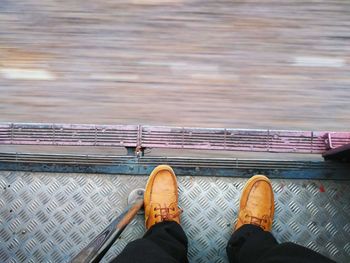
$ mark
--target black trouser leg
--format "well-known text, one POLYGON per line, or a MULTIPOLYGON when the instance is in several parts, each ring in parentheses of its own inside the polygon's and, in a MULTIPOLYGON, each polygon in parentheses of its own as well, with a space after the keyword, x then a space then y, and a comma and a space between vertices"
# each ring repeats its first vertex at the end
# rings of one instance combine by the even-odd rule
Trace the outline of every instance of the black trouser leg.
POLYGON ((278 244, 276 240, 270 232, 263 231, 260 227, 253 225, 244 225, 235 231, 229 241, 226 249, 230 263, 296 263, 294 262, 303 263, 333 263, 335 262, 309 249, 290 242, 281 244, 278 244))
POLYGON ((115 258, 112 262, 119 263, 161 263, 165 262, 174 263, 188 263, 187 254, 187 247, 188 243, 187 238, 181 226, 175 222, 170 221, 156 224, 147 231, 143 238, 133 241, 126 246, 120 255, 115 258))

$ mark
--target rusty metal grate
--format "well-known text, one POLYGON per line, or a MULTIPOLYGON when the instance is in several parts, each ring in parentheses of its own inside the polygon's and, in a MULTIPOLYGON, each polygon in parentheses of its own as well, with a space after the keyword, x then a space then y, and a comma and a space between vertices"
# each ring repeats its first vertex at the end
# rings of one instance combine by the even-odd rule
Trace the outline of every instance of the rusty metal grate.
POLYGON ((134 146, 137 140, 137 126, 107 125, 89 125, 67 124, 32 124, 12 123, 10 124, 0 124, 0 144, 29 145, 46 145, 69 146, 106 146, 123 147, 134 146))
MULTIPOLYGON (((229 151, 275 152, 280 153, 313 153, 317 154, 325 152, 329 147, 329 132, 269 130, 220 129, 189 128, 173 127, 163 127, 132 125, 91 125, 69 124, 38 124, 16 123, 4 123, 0 125, 0 145, 46 145, 69 146, 99 146, 122 147, 161 148, 184 149, 220 150, 229 151)), ((350 132, 332 132, 332 147, 335 148, 350 143, 350 132)))

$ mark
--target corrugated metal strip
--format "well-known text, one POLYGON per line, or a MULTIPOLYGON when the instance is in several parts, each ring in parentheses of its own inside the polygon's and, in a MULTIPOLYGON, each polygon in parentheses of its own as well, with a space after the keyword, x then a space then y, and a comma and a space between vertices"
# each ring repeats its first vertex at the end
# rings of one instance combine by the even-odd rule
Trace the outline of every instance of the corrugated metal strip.
MULTIPOLYGON (((171 127, 163 127, 132 125, 91 125, 69 124, 37 124, 15 123, 0 124, 0 144, 15 145, 47 145, 70 146, 101 146, 124 147, 161 148, 217 150, 234 151, 306 153, 322 153, 330 147, 328 141, 330 132, 299 131, 265 130, 223 129, 214 129, 171 127)), ((350 132, 331 132, 332 147, 338 147, 350 142, 350 132)))
POLYGON ((160 164, 167 164, 172 166, 177 175, 235 177, 249 177, 255 174, 264 174, 272 178, 289 178, 343 180, 350 180, 349 174, 350 164, 318 161, 303 161, 269 160, 241 159, 233 158, 222 159, 212 158, 165 157, 155 157, 115 156, 89 155, 51 154, 16 153, 0 153, 0 170, 15 171, 45 172, 86 173, 124 174, 133 175, 146 175, 150 174, 154 167, 160 164))

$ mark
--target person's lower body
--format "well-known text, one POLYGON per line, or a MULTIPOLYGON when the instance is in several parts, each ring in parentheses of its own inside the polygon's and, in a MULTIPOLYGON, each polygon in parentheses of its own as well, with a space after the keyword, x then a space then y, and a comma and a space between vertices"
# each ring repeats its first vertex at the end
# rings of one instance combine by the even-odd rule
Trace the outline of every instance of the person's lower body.
POLYGON ((118 257, 113 260, 113 262, 128 263, 159 263, 163 262, 176 263, 187 263, 187 238, 180 224, 180 217, 181 211, 178 207, 178 189, 176 176, 172 168, 166 165, 159 165, 153 170, 148 179, 144 195, 145 226, 147 231, 143 238, 130 243, 126 247, 118 257))
MULTIPOLYGON (((256 175, 248 180, 242 192, 237 222, 232 236, 226 248, 230 263, 286 263, 297 262, 304 263, 308 262, 327 263, 334 262, 319 254, 301 246, 291 243, 278 244, 271 232, 274 214, 274 196, 270 180, 262 175, 256 175)), ((187 263, 187 237, 180 225, 180 217, 181 211, 178 207, 178 197, 177 182, 175 174, 171 167, 164 165, 160 165, 153 170, 147 182, 144 198, 145 218, 145 224, 147 231, 144 237, 127 245, 123 251, 113 262, 122 263, 158 263, 162 262, 177 263, 187 263)))
POLYGON ((173 221, 163 221, 165 222, 158 223, 152 226, 146 233, 143 238, 134 241, 128 244, 118 257, 117 257, 111 262, 118 263, 161 263, 165 262, 174 263, 188 263, 187 254, 187 238, 185 233, 180 225, 173 221))
POLYGON ((230 263, 306 263, 333 263, 335 262, 327 258, 322 255, 302 246, 290 242, 278 244, 271 232, 265 231, 256 225, 246 224, 241 227, 234 232, 231 237, 226 248, 226 250, 230 263))
MULTIPOLYGON (((314 263, 331 263, 333 261, 309 249, 290 242, 279 244, 270 232, 262 230, 260 227, 249 224, 245 224, 233 233, 226 248, 227 255, 230 263, 286 263, 314 263)), ((187 263, 187 237, 181 226, 177 222, 169 221, 156 224, 147 231, 143 238, 139 239, 128 244, 119 256, 112 261, 115 263, 157 263, 166 262, 187 263)))

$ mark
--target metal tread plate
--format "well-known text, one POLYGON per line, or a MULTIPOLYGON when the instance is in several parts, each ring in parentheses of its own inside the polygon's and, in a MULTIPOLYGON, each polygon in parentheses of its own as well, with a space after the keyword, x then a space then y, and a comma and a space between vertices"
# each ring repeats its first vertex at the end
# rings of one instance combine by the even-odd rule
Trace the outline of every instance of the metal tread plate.
MULTIPOLYGON (((125 206, 128 194, 132 189, 145 186, 147 176, 133 176, 100 174, 36 173, 0 171, 0 262, 66 262, 104 228, 112 218, 114 213, 120 213, 125 206)), ((279 242, 291 241, 311 248, 339 262, 348 262, 350 257, 350 181, 331 181, 272 179, 276 202, 276 210, 273 233, 279 242)), ((182 217, 182 225, 189 238, 189 262, 227 262, 225 251, 226 243, 230 236, 237 214, 240 195, 246 179, 239 178, 178 176, 180 205, 184 210, 182 217)), ((138 216, 126 230, 104 258, 105 263, 120 253, 127 243, 142 236, 145 231, 142 216, 138 216)))

